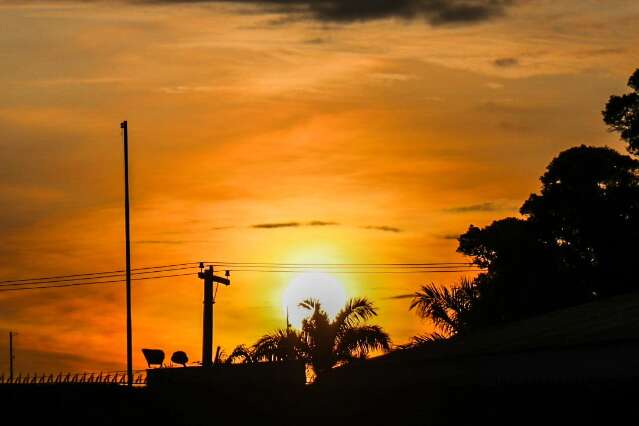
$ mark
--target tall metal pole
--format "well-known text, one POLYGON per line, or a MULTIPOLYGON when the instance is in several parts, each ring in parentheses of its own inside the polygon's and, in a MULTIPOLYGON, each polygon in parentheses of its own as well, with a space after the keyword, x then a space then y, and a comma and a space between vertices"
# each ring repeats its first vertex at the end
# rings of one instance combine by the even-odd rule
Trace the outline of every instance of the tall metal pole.
POLYGON ((130 217, 129 194, 128 163, 128 125, 127 121, 123 121, 120 126, 123 130, 124 154, 124 174, 125 196, 125 233, 126 255, 126 309, 127 355, 127 380, 128 386, 133 386, 132 350, 132 331, 131 308, 131 267, 130 244, 130 217))
POLYGON ((11 382, 13 381, 14 373, 14 366, 13 362, 15 357, 13 349, 13 338, 14 334, 11 330, 9 333, 9 361, 10 373, 9 377, 11 382))

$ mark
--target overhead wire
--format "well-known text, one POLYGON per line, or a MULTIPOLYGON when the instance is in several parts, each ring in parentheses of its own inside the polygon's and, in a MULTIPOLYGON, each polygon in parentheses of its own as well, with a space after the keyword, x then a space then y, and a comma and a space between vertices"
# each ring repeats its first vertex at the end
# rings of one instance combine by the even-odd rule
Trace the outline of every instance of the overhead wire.
MULTIPOLYGON (((323 272, 334 274, 359 274, 366 275, 444 273, 456 273, 479 272, 484 270, 473 263, 467 262, 392 263, 290 263, 268 262, 234 262, 211 261, 207 262, 189 262, 155 266, 132 268, 132 280, 136 281, 195 275, 195 272, 179 274, 159 275, 163 273, 193 269, 199 266, 217 266, 233 272, 275 273, 290 273, 323 272), (139 275, 151 275, 141 277, 139 275)), ((44 289, 121 283, 126 281, 123 274, 125 270, 115 270, 90 273, 61 275, 33 278, 6 280, 0 281, 0 292, 44 289), (121 278, 122 279, 104 280, 108 278, 121 278)))
MULTIPOLYGON (((0 281, 0 283, 35 281, 46 280, 62 278, 95 276, 99 275, 121 273, 125 273, 127 270, 112 270, 110 271, 97 272, 87 273, 83 273, 64 275, 51 276, 34 278, 19 279, 5 280, 0 281)), ((193 265, 197 265, 201 262, 187 262, 189 263, 172 264, 168 265, 154 266, 134 268, 130 269, 133 271, 139 271, 163 268, 176 267, 180 266, 193 265)))
MULTIPOLYGON (((23 286, 12 288, 4 288, 0 289, 0 292, 23 291, 30 290, 45 289, 56 288, 60 288, 106 284, 110 284, 123 283, 127 281, 124 279, 121 280, 115 280, 101 281, 89 282, 71 283, 65 284, 47 285, 37 286, 37 284, 32 284, 31 283, 32 287, 27 286, 23 286)), ((177 274, 147 277, 131 278, 135 281, 157 279, 174 277, 191 276, 195 275, 195 273, 186 273, 182 274, 177 274)))
MULTIPOLYGON (((0 283, 0 288, 4 287, 13 286, 37 284, 49 284, 63 282, 67 282, 80 281, 90 279, 98 279, 120 277, 125 276, 121 272, 116 274, 112 274, 89 277, 80 277, 78 276, 70 278, 66 278, 43 281, 44 278, 30 281, 22 280, 11 282, 5 281, 0 283)), ((190 267, 184 267, 154 270, 150 271, 132 272, 132 275, 150 274, 168 272, 191 269, 195 268, 195 265, 190 267)))

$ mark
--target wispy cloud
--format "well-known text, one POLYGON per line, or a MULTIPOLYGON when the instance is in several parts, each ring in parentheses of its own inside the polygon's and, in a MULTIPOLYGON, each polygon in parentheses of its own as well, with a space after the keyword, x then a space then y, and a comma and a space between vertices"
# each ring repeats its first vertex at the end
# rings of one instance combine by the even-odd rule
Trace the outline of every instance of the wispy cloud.
POLYGON ((134 241, 134 244, 158 245, 180 245, 184 244, 201 243, 206 241, 183 240, 140 240, 138 241, 134 241))
POLYGON ((335 226, 339 225, 339 223, 331 221, 324 221, 314 220, 316 221, 312 221, 305 224, 308 226, 335 226))
POLYGON ((340 0, 185 0, 128 0, 129 3, 141 4, 221 3, 254 6, 259 11, 282 13, 297 17, 312 19, 325 22, 340 23, 347 23, 376 20, 388 18, 413 19, 422 19, 432 25, 467 24, 482 22, 498 17, 503 16, 508 8, 517 2, 517 0, 340 0))
POLYGON ((495 66, 502 68, 508 68, 518 66, 520 63, 518 59, 513 57, 505 57, 503 58, 499 58, 497 59, 493 62, 495 66))
POLYGON ((364 229, 375 230, 380 231, 397 233, 402 232, 402 229, 395 227, 383 225, 372 225, 363 227, 364 229))
POLYGON ((339 223, 332 221, 313 220, 308 222, 299 222, 295 221, 287 222, 281 222, 267 223, 255 224, 250 226, 251 228, 260 229, 275 229, 282 228, 305 227, 316 227, 331 226, 335 226, 339 225, 339 223))
POLYGON ((279 223, 267 223, 257 224, 251 225, 252 228, 259 229, 269 229, 286 228, 297 227, 301 226, 299 222, 281 222, 279 223))
POLYGON ((456 234, 450 233, 449 234, 445 234, 439 235, 439 238, 446 240, 456 240, 459 238, 460 234, 456 234))
POLYGON ((455 213, 483 212, 490 212, 500 210, 500 207, 491 202, 485 202, 487 203, 473 204, 471 205, 454 207, 445 209, 446 212, 455 213))
POLYGON ((414 296, 414 294, 400 294, 396 295, 390 296, 383 298, 386 300, 395 300, 412 299, 414 296))

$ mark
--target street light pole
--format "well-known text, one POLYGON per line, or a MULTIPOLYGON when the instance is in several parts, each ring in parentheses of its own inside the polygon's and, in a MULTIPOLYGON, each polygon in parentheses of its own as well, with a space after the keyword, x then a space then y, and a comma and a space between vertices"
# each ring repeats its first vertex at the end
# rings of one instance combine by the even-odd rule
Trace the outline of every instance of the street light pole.
POLYGON ((123 121, 120 126, 123 131, 124 157, 124 174, 125 196, 125 223, 126 267, 126 322, 127 344, 127 379, 128 386, 133 386, 132 352, 132 331, 131 308, 131 273, 130 238, 130 216, 129 193, 128 164, 128 125, 127 121, 123 121))

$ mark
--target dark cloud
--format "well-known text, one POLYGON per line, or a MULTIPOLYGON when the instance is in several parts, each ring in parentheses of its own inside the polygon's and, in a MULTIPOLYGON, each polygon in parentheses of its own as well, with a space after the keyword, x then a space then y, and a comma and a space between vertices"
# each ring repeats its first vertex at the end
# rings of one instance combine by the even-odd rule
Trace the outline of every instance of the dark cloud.
POLYGON ((251 226, 252 228, 261 229, 273 229, 282 228, 299 227, 301 223, 297 222, 282 222, 280 223, 268 223, 256 224, 251 226))
POLYGON ((312 226, 333 226, 340 225, 336 222, 328 221, 320 221, 316 220, 314 221, 309 222, 305 225, 312 226))
POLYGON ((402 230, 396 227, 395 227, 383 225, 379 226, 365 226, 364 229, 374 230, 397 233, 402 232, 402 230))
POLYGON ((383 299, 390 300, 395 300, 412 299, 414 296, 414 294, 399 294, 397 295, 386 297, 383 299))
POLYGON ((323 38, 314 38, 310 39, 307 39, 302 42, 305 44, 309 44, 314 45, 323 44, 327 42, 327 40, 323 38))
POLYGON ((474 205, 462 206, 445 209, 445 211, 452 213, 457 213, 480 212, 490 212, 500 210, 494 203, 488 202, 487 203, 475 204, 474 205))
POLYGON ((339 225, 339 223, 332 221, 313 220, 308 222, 286 222, 266 223, 251 225, 251 228, 262 229, 272 229, 283 228, 300 227, 307 226, 314 227, 331 226, 335 226, 339 225))
POLYGON ((440 236, 441 239, 448 240, 458 240, 460 234, 454 234, 450 233, 452 234, 444 234, 440 236))
POLYGON ((194 243, 203 243, 207 241, 195 240, 140 240, 133 243, 137 244, 158 245, 178 245, 194 243))
POLYGON ((174 3, 231 3, 252 5, 270 11, 299 15, 326 22, 352 22, 391 18, 413 19, 421 18, 433 25, 462 24, 481 22, 503 15, 507 7, 513 4, 516 0, 213 0, 129 0, 133 3, 169 4, 174 3))
POLYGON ((519 60, 516 58, 510 57, 506 57, 504 58, 499 58, 494 61, 494 65, 501 68, 506 68, 513 67, 519 65, 519 60))

